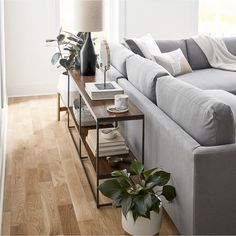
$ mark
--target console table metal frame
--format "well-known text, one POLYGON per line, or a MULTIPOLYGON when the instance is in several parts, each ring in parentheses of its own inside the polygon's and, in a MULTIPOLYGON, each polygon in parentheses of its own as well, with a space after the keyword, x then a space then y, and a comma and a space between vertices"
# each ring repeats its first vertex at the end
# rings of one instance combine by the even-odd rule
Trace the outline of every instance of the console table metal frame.
MULTIPOLYGON (((97 208, 105 206, 111 205, 111 203, 100 203, 99 198, 99 192, 98 188, 99 184, 99 180, 104 179, 112 178, 111 173, 103 175, 100 172, 100 165, 101 157, 99 157, 99 130, 104 122, 111 122, 115 124, 115 128, 117 126, 119 121, 138 120, 142 120, 142 162, 144 165, 144 144, 145 134, 144 136, 145 125, 144 114, 139 111, 139 115, 138 113, 137 116, 132 116, 126 115, 124 116, 120 115, 116 116, 116 115, 108 117, 98 118, 91 108, 88 102, 83 93, 77 85, 79 96, 79 125, 77 122, 73 114, 73 110, 70 106, 70 83, 71 77, 76 82, 73 76, 69 74, 68 77, 68 118, 67 125, 74 144, 76 148, 78 155, 84 171, 94 198, 96 202, 97 208), (82 136, 82 130, 83 128, 81 120, 82 109, 81 108, 82 102, 82 98, 85 103, 90 111, 96 123, 96 130, 97 140, 96 144, 97 150, 97 155, 95 156, 96 162, 95 166, 92 164, 94 168, 96 175, 96 192, 94 191, 91 180, 88 173, 83 160, 88 160, 88 159, 92 162, 89 153, 88 149, 87 149, 82 136), (82 156, 81 147, 83 142, 83 144, 89 156, 82 156), (79 143, 78 145, 77 140, 74 136, 72 130, 77 129, 79 136, 79 143), (75 125, 70 125, 70 116, 72 116, 73 121, 75 125)), ((133 159, 135 158, 130 150, 129 156, 133 159)))

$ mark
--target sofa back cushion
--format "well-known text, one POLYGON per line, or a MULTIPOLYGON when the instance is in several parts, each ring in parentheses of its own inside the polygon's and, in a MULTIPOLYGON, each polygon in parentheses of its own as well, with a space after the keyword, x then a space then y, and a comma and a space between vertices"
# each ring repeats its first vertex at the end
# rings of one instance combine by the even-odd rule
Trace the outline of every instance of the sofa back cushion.
POLYGON ((124 77, 127 77, 126 64, 126 59, 130 57, 131 56, 135 55, 132 51, 128 49, 124 46, 120 44, 115 43, 111 43, 109 44, 110 54, 110 58, 112 66, 118 70, 124 77))
POLYGON ((187 49, 186 45, 185 40, 181 39, 183 40, 157 40, 156 42, 158 46, 162 53, 165 53, 170 52, 176 50, 180 48, 187 60, 188 60, 187 49))
POLYGON ((156 103, 156 91, 155 93, 156 85, 156 80, 161 77, 169 74, 168 73, 168 72, 162 67, 156 63, 150 60, 144 58, 138 55, 133 56, 126 59, 126 64, 128 80, 141 92, 148 98, 153 102, 156 103))
POLYGON ((188 55, 189 63, 192 69, 195 70, 211 68, 211 67, 205 55, 201 49, 197 44, 192 38, 188 38, 190 39, 186 39, 186 43, 188 55))
POLYGON ((228 38, 223 38, 224 43, 225 41, 226 46, 230 53, 231 52, 235 57, 236 55, 236 37, 226 37, 228 38))
POLYGON ((157 80, 156 89, 157 105, 172 119, 178 124, 199 143, 204 146, 213 146, 235 143, 235 134, 233 114, 230 107, 219 100, 206 94, 201 90, 193 86, 186 83, 170 77, 163 77, 157 80))

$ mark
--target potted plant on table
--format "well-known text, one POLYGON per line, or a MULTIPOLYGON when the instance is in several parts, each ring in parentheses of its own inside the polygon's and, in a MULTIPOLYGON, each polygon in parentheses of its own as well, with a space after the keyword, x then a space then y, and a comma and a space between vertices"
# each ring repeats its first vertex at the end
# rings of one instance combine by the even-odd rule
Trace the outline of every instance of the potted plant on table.
POLYGON ((46 43, 51 43, 56 42, 57 51, 52 57, 51 61, 52 65, 56 65, 59 61, 59 63, 58 67, 62 67, 66 69, 66 71, 62 73, 65 75, 68 75, 68 71, 73 68, 79 69, 80 67, 80 61, 79 57, 81 48, 82 48, 86 38, 87 34, 86 32, 80 32, 76 35, 72 33, 60 29, 59 35, 58 35, 56 39, 50 39, 46 40, 46 43))
POLYGON ((170 174, 160 169, 156 168, 145 170, 143 165, 136 160, 131 163, 131 168, 136 174, 133 178, 127 170, 115 171, 112 172, 112 176, 118 178, 107 180, 99 186, 99 190, 108 198, 112 199, 114 206, 122 208, 122 228, 128 233, 134 235, 138 234, 149 235, 153 235, 159 233, 162 216, 162 201, 161 196, 163 196, 166 200, 171 201, 176 197, 176 192, 174 187, 167 184, 170 179, 170 174))

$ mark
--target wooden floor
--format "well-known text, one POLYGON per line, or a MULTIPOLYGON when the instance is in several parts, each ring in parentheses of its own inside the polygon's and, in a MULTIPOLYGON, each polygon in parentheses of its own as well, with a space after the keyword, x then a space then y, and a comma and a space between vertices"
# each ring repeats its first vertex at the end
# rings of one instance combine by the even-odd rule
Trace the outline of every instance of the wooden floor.
MULTIPOLYGON (((121 225, 121 216, 120 209, 115 209, 111 207, 107 207, 102 209, 97 209, 78 158, 66 125, 66 113, 62 114, 62 121, 56 122, 56 96, 42 96, 40 97, 12 98, 9 102, 8 133, 6 170, 4 204, 3 227, 2 235, 95 235, 124 235, 121 225)), ((166 214, 164 214, 163 222, 160 235, 174 235, 179 233, 166 214)))

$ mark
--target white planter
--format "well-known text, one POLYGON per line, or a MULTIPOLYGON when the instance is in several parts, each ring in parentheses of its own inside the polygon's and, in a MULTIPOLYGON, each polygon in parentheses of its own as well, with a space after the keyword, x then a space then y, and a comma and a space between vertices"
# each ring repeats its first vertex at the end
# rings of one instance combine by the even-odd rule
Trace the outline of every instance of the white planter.
POLYGON ((135 223, 132 215, 132 211, 128 212, 126 219, 125 217, 122 213, 122 226, 124 230, 128 233, 132 235, 154 235, 159 233, 161 225, 162 217, 162 208, 161 206, 159 214, 155 212, 154 211, 150 212, 150 219, 149 219, 142 217, 138 217, 138 218, 135 223))

